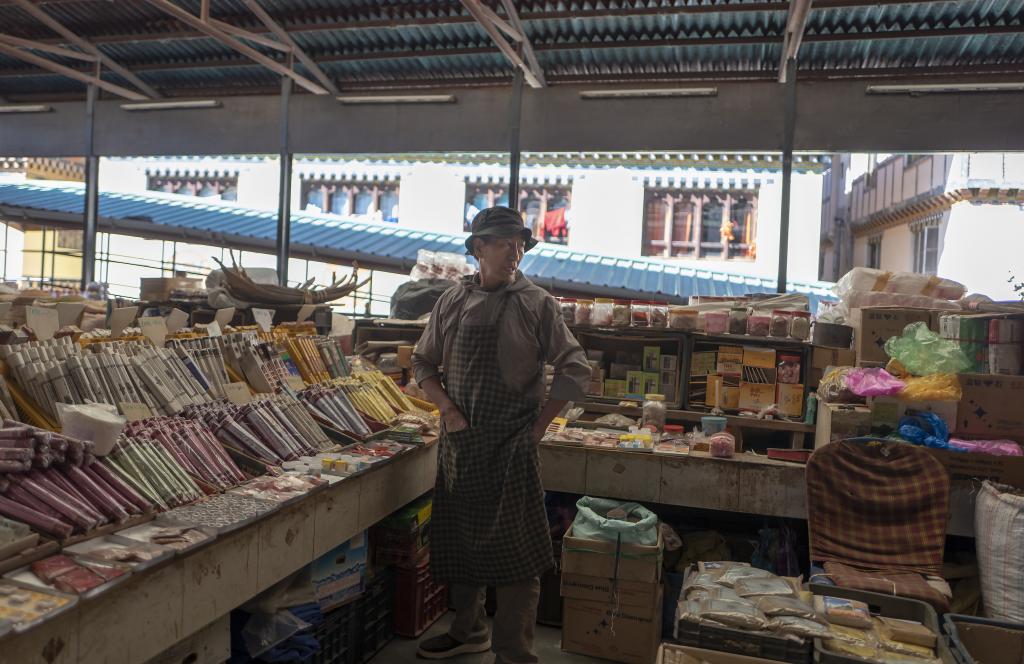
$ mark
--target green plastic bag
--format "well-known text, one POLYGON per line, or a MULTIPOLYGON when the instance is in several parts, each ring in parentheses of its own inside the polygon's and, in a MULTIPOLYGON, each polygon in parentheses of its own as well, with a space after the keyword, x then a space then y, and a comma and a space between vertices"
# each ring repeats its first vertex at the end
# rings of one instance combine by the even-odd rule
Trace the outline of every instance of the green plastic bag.
POLYGON ((573 535, 578 538, 611 541, 621 540, 625 544, 633 544, 652 546, 658 542, 657 517, 654 513, 637 503, 583 496, 577 503, 578 512, 572 527, 573 535), (609 513, 622 511, 627 518, 608 518, 609 513))
POLYGON ((961 373, 973 366, 970 360, 955 342, 943 338, 929 329, 924 322, 916 322, 906 326, 902 335, 888 339, 885 344, 885 352, 892 358, 896 360, 912 374, 916 376, 924 376, 941 373, 961 373))

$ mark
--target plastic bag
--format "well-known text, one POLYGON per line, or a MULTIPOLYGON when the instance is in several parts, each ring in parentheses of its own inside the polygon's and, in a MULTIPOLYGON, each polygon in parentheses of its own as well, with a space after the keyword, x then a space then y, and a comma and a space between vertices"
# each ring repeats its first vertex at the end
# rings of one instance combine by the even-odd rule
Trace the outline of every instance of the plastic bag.
POLYGON ((768 624, 768 628, 773 631, 783 634, 809 638, 819 638, 827 636, 829 632, 828 627, 820 624, 812 620, 793 616, 786 616, 772 619, 768 624))
POLYGON ((900 396, 904 401, 960 401, 962 397, 962 388, 956 375, 948 373, 938 373, 926 376, 912 377, 905 380, 906 385, 900 396))
POLYGON ((730 626, 745 629, 763 629, 767 624, 767 618, 750 601, 720 600, 704 600, 699 603, 699 615, 702 620, 707 619, 730 626))
POLYGON ((817 394, 819 399, 826 403, 863 403, 864 399, 856 395, 847 388, 846 377, 854 369, 850 367, 828 367, 819 385, 817 394))
POLYGON ((919 413, 902 417, 899 422, 898 433, 904 439, 916 444, 939 449, 949 449, 949 437, 948 428, 944 420, 934 413, 930 412, 919 412, 919 413))
POLYGON ((924 322, 914 322, 904 328, 903 336, 890 338, 885 344, 885 352, 891 357, 897 360, 915 376, 924 376, 941 373, 961 373, 971 367, 972 363, 954 341, 943 339, 937 334, 929 329, 924 322))
POLYGON ((572 528, 574 536, 579 538, 611 541, 648 546, 658 544, 657 516, 646 508, 636 503, 589 497, 585 496, 577 502, 578 512, 572 528))
POLYGON ((637 421, 617 413, 612 413, 601 416, 595 420, 596 423, 616 427, 628 428, 628 427, 637 425, 637 421))
POLYGON ((79 405, 71 405, 56 403, 63 434, 71 438, 90 441, 94 443, 93 453, 97 456, 106 456, 113 448, 126 423, 126 419, 118 413, 114 405, 95 403, 79 405))
POLYGON ((846 273, 837 283, 833 291, 845 301, 851 291, 881 292, 910 295, 917 295, 946 300, 957 300, 966 293, 966 288, 960 283, 940 277, 907 272, 891 272, 865 267, 857 267, 846 273))
POLYGON ((980 453, 999 456, 1024 456, 1024 452, 1019 444, 1010 440, 964 440, 955 438, 951 438, 948 442, 950 448, 973 453, 980 453))
POLYGON ((803 601, 794 597, 778 596, 766 596, 757 599, 756 606, 768 617, 798 617, 813 620, 817 619, 814 608, 803 601))
POLYGON ((885 369, 873 368, 856 368, 846 374, 846 386, 854 394, 864 397, 891 396, 898 394, 904 389, 905 383, 889 374, 885 369))
POLYGON ((763 596, 795 596, 798 584, 794 585, 787 579, 775 576, 764 578, 743 578, 736 581, 734 587, 735 592, 742 597, 763 596))
POLYGON ((310 625, 296 616, 290 611, 282 609, 272 613, 258 611, 252 614, 242 630, 242 634, 247 650, 252 657, 257 657, 290 637, 298 632, 309 629, 310 625))

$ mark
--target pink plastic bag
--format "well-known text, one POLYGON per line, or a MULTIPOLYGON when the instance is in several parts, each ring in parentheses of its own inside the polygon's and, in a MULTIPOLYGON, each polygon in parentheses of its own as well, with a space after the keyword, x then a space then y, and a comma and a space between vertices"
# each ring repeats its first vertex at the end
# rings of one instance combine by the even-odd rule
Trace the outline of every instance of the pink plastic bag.
POLYGON ((857 368, 850 371, 846 377, 846 386, 853 393, 861 397, 891 396, 899 394, 905 387, 905 383, 888 373, 885 369, 877 368, 857 368))
POLYGON ((1024 452, 1018 443, 1008 440, 965 440, 954 438, 949 439, 949 447, 968 452, 1002 456, 1024 456, 1024 452))

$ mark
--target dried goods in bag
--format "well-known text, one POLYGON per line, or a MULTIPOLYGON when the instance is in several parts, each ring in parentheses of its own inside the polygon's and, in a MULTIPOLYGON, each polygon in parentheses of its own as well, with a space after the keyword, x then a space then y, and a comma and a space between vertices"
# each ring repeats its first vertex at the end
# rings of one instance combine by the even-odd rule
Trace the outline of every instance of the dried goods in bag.
POLYGON ((769 620, 750 601, 720 600, 706 600, 699 603, 699 614, 702 619, 709 619, 728 626, 746 629, 756 630, 765 629, 769 620))
POLYGON ((739 579, 759 578, 769 578, 775 576, 770 572, 759 568, 749 567, 738 567, 729 569, 718 579, 718 583, 732 588, 739 579))
POLYGON ((785 578, 778 577, 752 578, 737 579, 734 586, 736 593, 743 597, 772 595, 779 596, 795 596, 798 585, 785 578))
POLYGON ((825 617, 828 622, 833 624, 863 629, 871 629, 874 625, 866 604, 859 601, 835 597, 815 596, 815 607, 817 612, 825 617))
POLYGON ((798 617, 813 620, 817 620, 817 614, 811 605, 795 597, 775 596, 756 597, 756 607, 769 617, 798 617))
POLYGON ((828 635, 828 628, 820 623, 804 618, 792 616, 772 618, 768 624, 768 628, 773 631, 783 634, 797 636, 807 638, 820 638, 828 635))

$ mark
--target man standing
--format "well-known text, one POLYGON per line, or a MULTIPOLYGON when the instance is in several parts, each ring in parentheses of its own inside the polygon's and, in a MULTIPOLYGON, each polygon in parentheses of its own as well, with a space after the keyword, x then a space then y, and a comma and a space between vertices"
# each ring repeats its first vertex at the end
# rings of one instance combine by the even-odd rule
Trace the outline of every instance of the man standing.
POLYGON ((427 327, 412 357, 416 381, 442 413, 442 432, 432 518, 431 567, 433 576, 448 583, 456 616, 447 634, 421 642, 418 655, 432 660, 494 649, 497 664, 525 664, 539 661, 533 650, 533 634, 540 588, 539 576, 554 565, 540 478, 537 446, 550 422, 570 400, 582 400, 591 371, 584 352, 565 325, 557 301, 522 275, 517 268, 524 254, 537 244, 518 213, 505 206, 482 210, 474 219, 466 248, 479 262, 479 272, 447 291, 436 304, 427 327), (492 639, 485 620, 485 589, 496 586, 497 606, 492 639), (555 371, 549 398, 545 401, 544 363, 554 365, 555 371))

